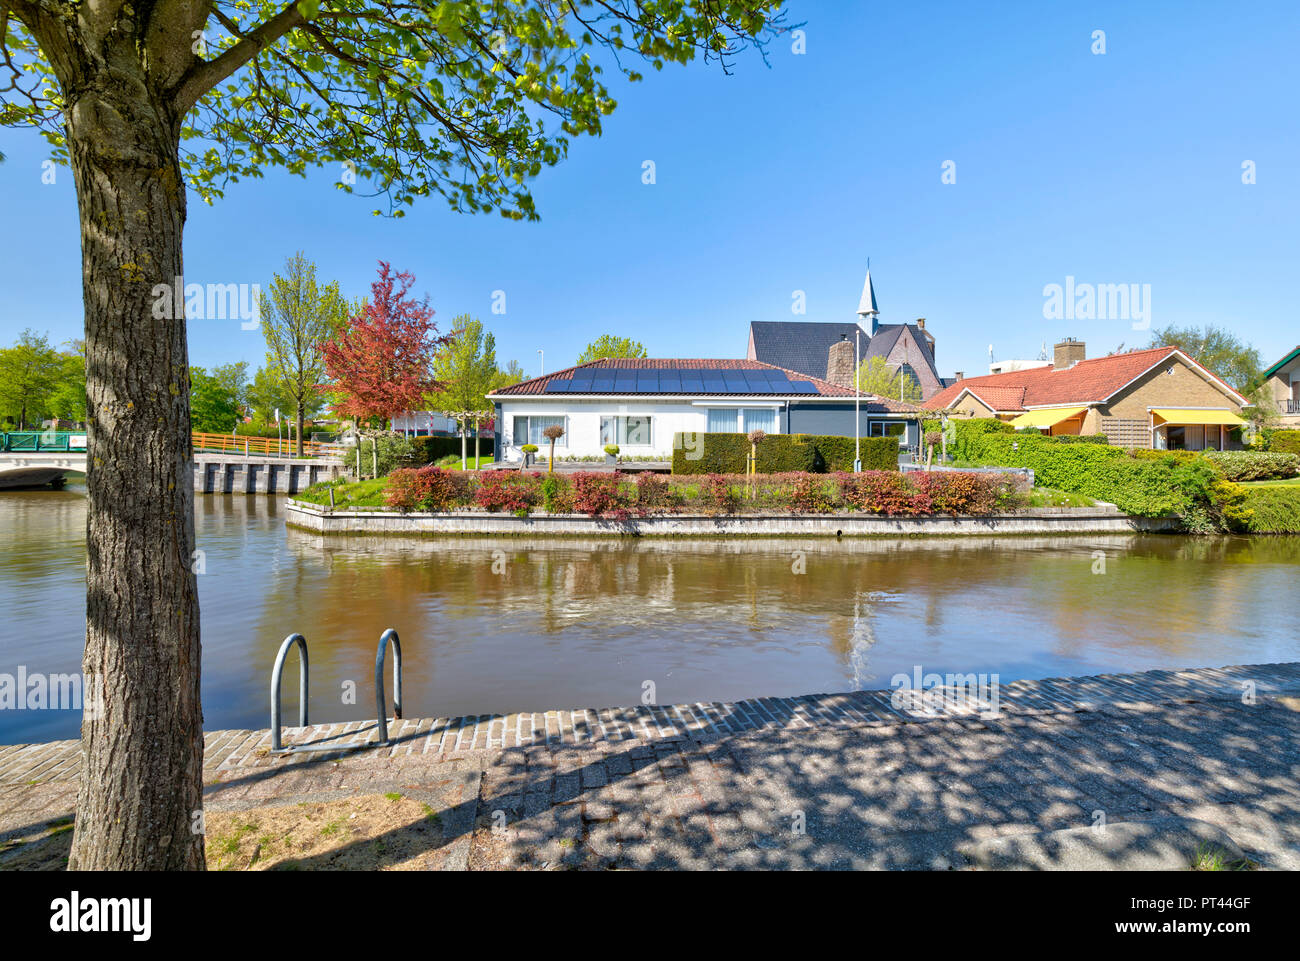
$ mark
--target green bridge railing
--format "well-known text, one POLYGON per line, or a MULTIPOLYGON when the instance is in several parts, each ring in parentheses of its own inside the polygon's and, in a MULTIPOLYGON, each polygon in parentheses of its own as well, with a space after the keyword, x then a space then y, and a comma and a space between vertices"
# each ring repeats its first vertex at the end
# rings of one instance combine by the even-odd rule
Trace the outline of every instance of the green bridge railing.
POLYGON ((0 451, 31 452, 45 451, 82 452, 86 450, 86 432, 44 430, 46 431, 19 431, 0 434, 0 451))

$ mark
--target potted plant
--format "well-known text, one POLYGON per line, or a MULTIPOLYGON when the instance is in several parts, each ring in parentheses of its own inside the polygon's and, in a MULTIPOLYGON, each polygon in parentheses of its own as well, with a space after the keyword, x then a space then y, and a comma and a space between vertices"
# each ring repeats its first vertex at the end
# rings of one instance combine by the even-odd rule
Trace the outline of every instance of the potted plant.
POLYGON ((610 444, 603 448, 606 454, 605 463, 608 466, 615 466, 618 462, 618 456, 620 449, 617 444, 610 444))
POLYGON ((538 446, 530 443, 521 445, 524 462, 523 466, 526 468, 532 466, 534 460, 534 456, 539 450, 538 446))

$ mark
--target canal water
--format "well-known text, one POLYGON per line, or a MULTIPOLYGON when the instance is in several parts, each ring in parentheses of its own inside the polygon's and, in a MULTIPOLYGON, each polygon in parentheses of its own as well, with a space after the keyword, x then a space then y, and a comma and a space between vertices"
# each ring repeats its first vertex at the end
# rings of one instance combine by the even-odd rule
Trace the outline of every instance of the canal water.
MULTIPOLYGON (((335 539, 285 529, 282 499, 203 495, 196 505, 203 643, 203 699, 208 729, 267 727, 269 670, 282 638, 301 631, 311 646, 312 719, 321 722, 372 717, 375 643, 385 628, 396 627, 403 641, 406 716, 446 716, 640 703, 649 685, 658 704, 889 687, 891 676, 914 671, 997 674, 1003 682, 1021 678, 1300 659, 1300 538, 1188 538, 1152 535, 871 540, 335 539)), ((71 486, 63 492, 0 492, 0 675, 77 672, 84 633, 84 491, 71 486)), ((68 710, 0 710, 0 744, 76 736, 80 718, 68 710)), ((296 663, 291 659, 285 683, 285 719, 296 717, 296 663)))

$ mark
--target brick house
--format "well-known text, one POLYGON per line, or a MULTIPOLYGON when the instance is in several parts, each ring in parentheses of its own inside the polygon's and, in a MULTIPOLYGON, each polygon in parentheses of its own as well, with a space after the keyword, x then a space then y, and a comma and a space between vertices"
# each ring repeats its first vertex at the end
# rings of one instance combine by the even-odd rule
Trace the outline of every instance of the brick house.
POLYGON ((926 405, 960 417, 997 417, 1018 428, 1035 427, 1049 434, 1103 434, 1116 446, 1164 449, 1231 449, 1240 446, 1241 410, 1247 399, 1177 348, 1161 347, 1087 360, 1084 342, 1068 339, 1056 344, 1053 365, 960 380, 931 398, 926 405))
POLYGON ((1275 403, 1275 409, 1280 418, 1280 426, 1293 429, 1300 428, 1300 345, 1263 373, 1269 389, 1268 393, 1275 403))

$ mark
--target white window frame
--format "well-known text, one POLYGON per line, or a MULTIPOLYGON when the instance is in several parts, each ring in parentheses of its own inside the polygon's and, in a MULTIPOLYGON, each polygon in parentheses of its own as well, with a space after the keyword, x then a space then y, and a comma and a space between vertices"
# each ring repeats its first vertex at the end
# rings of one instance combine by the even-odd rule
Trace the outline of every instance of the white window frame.
POLYGON ((653 448, 655 436, 655 422, 659 419, 656 415, 649 413, 615 413, 605 414, 598 414, 598 436, 602 447, 612 444, 620 447, 645 448, 653 448), (644 443, 632 443, 620 438, 620 425, 616 424, 614 433, 616 438, 608 443, 604 439, 604 422, 608 419, 624 422, 622 433, 626 438, 626 430, 625 421, 630 418, 645 419, 648 423, 649 440, 644 443))
MULTIPOLYGON (((531 443, 529 436, 531 429, 531 422, 526 429, 521 439, 516 429, 518 419, 522 418, 529 421, 533 418, 561 419, 563 423, 564 433, 555 443, 556 448, 567 448, 570 434, 570 417, 565 414, 538 414, 512 413, 511 430, 512 446, 519 449, 525 444, 531 443)), ((549 449, 550 442, 543 437, 538 444, 539 450, 549 449)))

